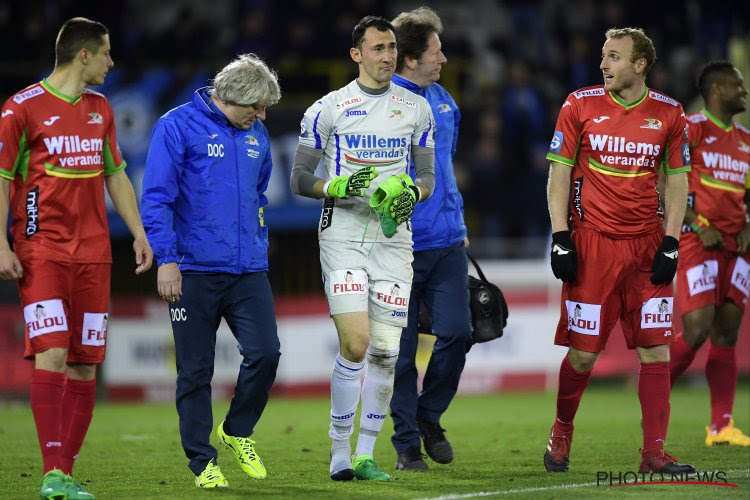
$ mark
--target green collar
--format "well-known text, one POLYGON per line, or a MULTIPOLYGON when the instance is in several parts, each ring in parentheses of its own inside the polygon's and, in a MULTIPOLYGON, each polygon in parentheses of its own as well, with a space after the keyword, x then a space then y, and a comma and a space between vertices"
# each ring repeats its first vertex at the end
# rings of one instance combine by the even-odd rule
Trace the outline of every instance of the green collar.
POLYGON ((726 124, 721 121, 706 109, 705 108, 700 111, 703 114, 718 127, 727 132, 731 131, 733 128, 733 123, 726 124))
POLYGON ((631 109, 636 106, 643 102, 648 94, 648 87, 644 87, 644 91, 642 95, 635 101, 631 103, 627 103, 617 96, 611 91, 609 93, 610 97, 616 102, 622 106, 626 109, 631 109))

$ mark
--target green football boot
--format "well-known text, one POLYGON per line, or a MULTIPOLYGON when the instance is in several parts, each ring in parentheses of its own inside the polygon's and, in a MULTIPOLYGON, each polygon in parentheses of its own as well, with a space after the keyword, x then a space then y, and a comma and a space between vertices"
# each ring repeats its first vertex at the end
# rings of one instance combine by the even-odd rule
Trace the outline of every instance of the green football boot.
POLYGON ((234 454, 242 470, 251 477, 257 479, 262 479, 267 476, 267 472, 262 461, 255 450, 254 446, 255 441, 248 437, 238 437, 227 435, 223 429, 224 421, 217 428, 218 441, 222 444, 234 454))
POLYGON ((389 481, 391 476, 379 470, 377 465, 372 456, 368 455, 360 455, 355 458, 352 465, 356 479, 361 480, 389 481))
POLYGON ((195 486, 199 488, 224 488, 228 487, 228 483, 217 464, 212 461, 210 461, 200 475, 195 477, 195 486))
POLYGON ((68 493, 67 500, 91 500, 96 499, 94 495, 86 490, 84 486, 74 480, 70 475, 66 475, 65 480, 67 484, 67 489, 68 493))
POLYGON ((374 212, 379 215, 381 227, 385 236, 390 239, 395 233, 398 225, 390 210, 393 200, 401 194, 406 186, 405 181, 399 176, 394 175, 382 182, 378 187, 369 200, 369 205, 374 212))
POLYGON ((40 498, 43 500, 68 500, 68 486, 65 475, 60 469, 52 469, 44 475, 41 481, 40 498))

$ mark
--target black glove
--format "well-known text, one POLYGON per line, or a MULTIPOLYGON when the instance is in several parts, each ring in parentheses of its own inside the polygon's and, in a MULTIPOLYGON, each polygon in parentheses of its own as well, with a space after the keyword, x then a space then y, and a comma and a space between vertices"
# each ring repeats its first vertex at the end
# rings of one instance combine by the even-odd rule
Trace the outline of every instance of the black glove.
POLYGON ((551 261, 551 266, 555 277, 565 282, 575 282, 577 278, 577 254, 570 236, 570 231, 560 231, 552 234, 551 261))
POLYGON ((652 274, 650 280, 654 285, 667 285, 672 283, 677 269, 678 257, 678 240, 670 236, 665 235, 655 255, 651 268, 652 274))

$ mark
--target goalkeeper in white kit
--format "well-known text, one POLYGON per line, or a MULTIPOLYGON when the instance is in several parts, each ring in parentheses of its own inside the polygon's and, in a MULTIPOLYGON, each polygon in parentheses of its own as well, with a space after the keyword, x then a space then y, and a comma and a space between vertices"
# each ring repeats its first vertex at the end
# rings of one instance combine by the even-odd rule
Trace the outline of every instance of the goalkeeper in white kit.
POLYGON ((412 240, 409 220, 415 204, 428 198, 434 188, 434 119, 426 99, 391 83, 397 57, 396 40, 391 22, 381 17, 366 16, 353 29, 350 56, 360 69, 356 80, 316 101, 304 114, 291 181, 292 190, 302 196, 324 199, 319 228, 320 256, 324 287, 332 317, 338 333, 339 345, 331 381, 331 422, 329 435, 332 439, 330 477, 334 480, 389 480, 390 476, 379 469, 373 458, 374 445, 387 413, 391 397, 402 328, 406 326, 412 277, 412 240), (360 431, 353 459, 349 442, 361 393, 362 404, 360 431), (314 173, 322 156, 326 179, 317 178, 314 173), (416 180, 408 177, 409 158, 416 165, 416 180))

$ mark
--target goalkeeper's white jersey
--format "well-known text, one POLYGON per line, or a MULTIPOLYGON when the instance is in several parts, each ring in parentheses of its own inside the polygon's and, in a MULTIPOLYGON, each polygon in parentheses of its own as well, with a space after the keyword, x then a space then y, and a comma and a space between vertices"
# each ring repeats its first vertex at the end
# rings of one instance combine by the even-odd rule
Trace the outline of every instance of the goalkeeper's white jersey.
POLYGON ((384 94, 372 95, 362 90, 355 80, 346 86, 330 93, 313 104, 306 112, 301 123, 300 144, 323 151, 323 159, 326 181, 343 174, 347 176, 367 166, 374 166, 379 174, 373 181, 363 197, 324 200, 319 227, 319 239, 335 241, 390 241, 411 244, 411 232, 409 223, 400 225, 396 234, 387 240, 380 229, 378 216, 370 210, 368 202, 378 185, 392 175, 408 173, 409 159, 412 146, 434 148, 434 119, 429 105, 424 98, 393 84, 384 94))

